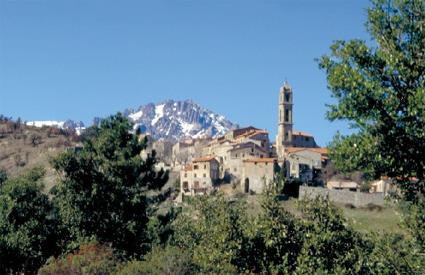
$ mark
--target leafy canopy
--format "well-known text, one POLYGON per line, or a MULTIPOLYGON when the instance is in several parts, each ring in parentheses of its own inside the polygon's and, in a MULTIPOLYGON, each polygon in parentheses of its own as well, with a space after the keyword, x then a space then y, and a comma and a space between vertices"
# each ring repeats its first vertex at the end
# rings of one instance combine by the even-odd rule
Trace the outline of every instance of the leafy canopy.
POLYGON ((408 198, 412 198, 417 192, 425 193, 424 169, 425 165, 425 22, 425 0, 373 0, 368 12, 367 29, 371 35, 374 46, 368 46, 365 41, 356 40, 344 41, 336 41, 331 47, 331 55, 320 58, 319 65, 326 73, 328 85, 337 104, 330 105, 327 115, 330 120, 347 120, 359 131, 351 136, 336 136, 331 146, 331 157, 339 170, 347 172, 358 169, 363 170, 376 177, 386 175, 397 179, 408 198), (410 179, 414 176, 419 180, 412 185, 410 179))
POLYGON ((58 251, 58 224, 54 214, 53 207, 47 196, 42 193, 43 186, 41 180, 44 175, 44 170, 40 168, 36 168, 16 178, 8 180, 0 187, 0 274, 17 273, 34 273, 51 255, 55 255, 58 251))
POLYGON ((59 209, 60 216, 69 233, 72 242, 76 245, 82 241, 94 239, 101 243, 108 243, 120 251, 126 256, 142 255, 147 251, 149 243, 147 229, 149 208, 152 204, 147 195, 149 190, 158 190, 168 181, 168 174, 162 170, 157 172, 154 166, 156 162, 154 153, 145 159, 140 156, 141 151, 145 148, 145 142, 139 140, 138 136, 132 132, 132 124, 122 114, 117 114, 102 121, 99 127, 94 127, 91 131, 91 137, 85 140, 82 147, 67 151, 53 161, 53 166, 60 174, 61 180, 54 191, 55 195, 55 201, 59 209))

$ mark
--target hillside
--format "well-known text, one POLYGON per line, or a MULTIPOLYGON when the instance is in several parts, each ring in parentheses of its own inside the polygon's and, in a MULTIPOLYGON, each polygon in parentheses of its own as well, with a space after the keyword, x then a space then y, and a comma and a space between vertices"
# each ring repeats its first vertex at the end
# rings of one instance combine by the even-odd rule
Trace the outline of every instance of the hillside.
POLYGON ((50 188, 54 181, 55 173, 50 167, 49 163, 49 159, 57 155, 66 148, 77 145, 76 135, 70 132, 53 127, 42 127, 40 128, 26 125, 11 121, 0 120, 0 169, 4 169, 11 178, 27 169, 37 166, 45 167, 47 172, 46 177, 47 184, 46 188, 50 188))

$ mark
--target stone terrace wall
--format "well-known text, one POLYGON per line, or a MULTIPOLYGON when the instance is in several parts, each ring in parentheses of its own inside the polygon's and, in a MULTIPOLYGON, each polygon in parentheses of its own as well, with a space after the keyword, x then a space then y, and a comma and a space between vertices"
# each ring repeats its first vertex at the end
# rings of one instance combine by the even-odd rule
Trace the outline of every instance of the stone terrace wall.
POLYGON ((329 196, 330 200, 337 203, 352 204, 357 207, 362 207, 371 204, 380 205, 384 205, 384 195, 381 193, 369 193, 357 192, 342 190, 332 190, 324 188, 318 187, 314 187, 300 186, 299 194, 299 198, 302 198, 306 196, 313 198, 319 195, 324 196, 329 196))

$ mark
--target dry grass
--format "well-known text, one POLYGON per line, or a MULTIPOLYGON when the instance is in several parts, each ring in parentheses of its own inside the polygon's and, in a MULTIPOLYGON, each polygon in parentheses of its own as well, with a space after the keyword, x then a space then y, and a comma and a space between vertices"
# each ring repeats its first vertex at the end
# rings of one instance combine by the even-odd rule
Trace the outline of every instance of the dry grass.
MULTIPOLYGON (((367 208, 348 208, 341 204, 337 204, 336 206, 343 210, 345 216, 353 227, 355 229, 361 232, 372 232, 380 234, 387 233, 398 233, 405 234, 404 230, 400 226, 400 217, 395 207, 390 205, 385 206, 380 210, 370 210, 367 208)), ((253 216, 259 215, 261 211, 260 196, 256 195, 257 196, 242 196, 242 199, 246 200, 247 204, 248 213, 253 216)), ((297 199, 291 198, 290 199, 281 201, 282 206, 289 212, 297 216, 301 214, 297 207, 297 199)))
POLYGON ((5 123, 0 123, 0 130, 3 130, 0 140, 0 169, 5 169, 9 177, 13 177, 21 173, 26 170, 38 166, 46 167, 46 175, 45 179, 46 185, 46 190, 49 190, 54 183, 56 176, 54 171, 51 167, 49 161, 67 148, 76 144, 71 137, 66 135, 55 129, 45 127, 39 128, 21 125, 19 129, 10 130, 5 123))

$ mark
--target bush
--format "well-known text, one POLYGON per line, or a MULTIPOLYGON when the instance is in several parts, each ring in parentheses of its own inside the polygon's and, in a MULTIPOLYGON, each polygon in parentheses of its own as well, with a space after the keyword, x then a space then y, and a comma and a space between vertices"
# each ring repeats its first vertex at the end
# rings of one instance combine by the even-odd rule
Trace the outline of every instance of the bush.
POLYGON ((121 267, 117 273, 119 275, 148 274, 168 275, 193 274, 196 269, 189 254, 185 251, 179 248, 171 246, 168 246, 164 248, 156 247, 148 254, 146 256, 144 261, 131 261, 125 264, 121 267))
POLYGON ((50 263, 41 268, 38 272, 39 275, 45 275, 86 274, 111 274, 115 273, 118 262, 113 253, 113 250, 109 247, 94 243, 90 243, 88 244, 82 244, 79 249, 79 250, 74 253, 70 254, 63 258, 50 260, 50 263))

